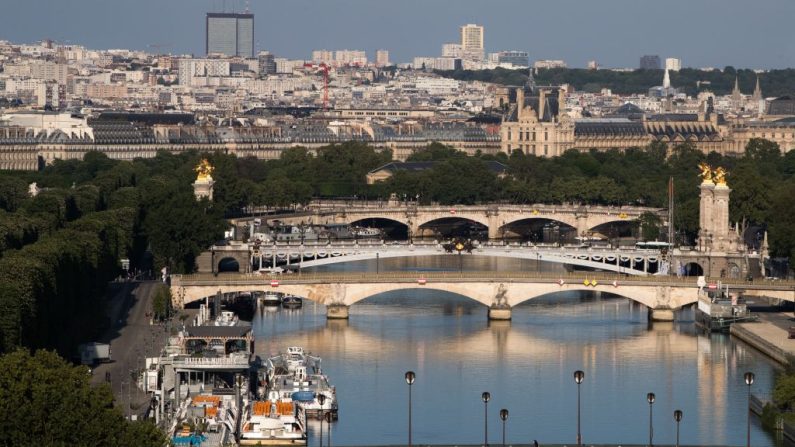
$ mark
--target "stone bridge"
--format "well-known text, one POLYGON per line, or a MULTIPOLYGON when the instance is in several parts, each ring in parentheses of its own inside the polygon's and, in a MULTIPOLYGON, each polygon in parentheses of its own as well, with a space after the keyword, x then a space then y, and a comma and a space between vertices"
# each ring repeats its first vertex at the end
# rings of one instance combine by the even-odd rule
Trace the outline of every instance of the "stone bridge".
MULTIPOLYGON (((467 297, 489 307, 489 319, 510 319, 512 307, 528 300, 564 291, 594 291, 614 294, 636 301, 650 309, 650 318, 662 321, 672 321, 675 311, 697 301, 699 291, 694 278, 659 277, 643 278, 614 275, 581 273, 562 275, 521 272, 467 272, 459 273, 437 272, 416 273, 412 272, 390 272, 386 273, 342 273, 338 274, 284 275, 280 277, 269 277, 256 274, 199 274, 171 277, 172 297, 178 307, 222 293, 272 291, 299 296, 328 306, 328 318, 347 318, 349 306, 370 297, 391 291, 421 288, 449 292, 467 297)), ((724 281, 732 290, 745 291, 750 295, 764 295, 795 302, 795 284, 780 282, 753 283, 724 281)))
MULTIPOLYGON (((311 243, 300 244, 292 243, 265 244, 258 247, 245 243, 233 243, 229 245, 211 247, 210 251, 202 254, 197 260, 198 272, 203 273, 217 272, 221 261, 231 258, 237 261, 241 272, 249 273, 252 266, 276 265, 282 263, 306 268, 346 262, 403 257, 440 256, 458 254, 446 252, 441 243, 421 242, 416 243, 400 242, 389 243, 361 241, 357 242, 311 243)), ((533 260, 540 262, 549 262, 633 275, 644 275, 668 270, 669 264, 658 250, 639 250, 631 248, 613 249, 606 247, 587 247, 544 245, 532 245, 516 243, 482 243, 475 247, 471 253, 462 252, 461 256, 483 256, 533 260)))
POLYGON ((555 221, 575 229, 578 235, 583 235, 598 231, 598 227, 608 224, 634 221, 645 212, 650 212, 659 216, 664 222, 667 218, 667 213, 664 209, 626 206, 618 207, 570 205, 521 205, 501 204, 466 206, 426 206, 400 202, 382 202, 361 204, 359 201, 345 202, 311 203, 302 215, 281 217, 282 222, 292 224, 351 224, 370 219, 385 219, 405 225, 413 235, 421 235, 430 224, 439 220, 452 218, 466 220, 478 223, 488 228, 488 239, 497 239, 512 226, 522 221, 533 219, 555 221))

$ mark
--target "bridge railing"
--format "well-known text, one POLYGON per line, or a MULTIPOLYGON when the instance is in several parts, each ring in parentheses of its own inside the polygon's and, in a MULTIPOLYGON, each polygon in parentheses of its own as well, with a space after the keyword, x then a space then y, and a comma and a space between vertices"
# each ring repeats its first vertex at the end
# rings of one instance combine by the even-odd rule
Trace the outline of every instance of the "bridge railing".
MULTIPOLYGON (((568 272, 564 273, 529 271, 463 271, 427 272, 417 271, 403 272, 347 272, 301 273, 280 275, 223 273, 217 274, 202 273, 172 276, 182 285, 225 285, 260 283, 267 287, 271 281, 278 281, 278 284, 305 283, 354 282, 414 282, 423 279, 428 282, 436 281, 495 282, 536 282, 553 283, 562 281, 567 284, 587 283, 591 286, 594 281, 599 285, 610 285, 614 281, 619 285, 667 285, 678 286, 691 285, 696 288, 696 277, 658 276, 637 277, 605 272, 568 272)), ((757 281, 751 282, 722 278, 709 278, 707 282, 721 282, 730 287, 734 287, 775 290, 795 290, 795 281, 757 281)))

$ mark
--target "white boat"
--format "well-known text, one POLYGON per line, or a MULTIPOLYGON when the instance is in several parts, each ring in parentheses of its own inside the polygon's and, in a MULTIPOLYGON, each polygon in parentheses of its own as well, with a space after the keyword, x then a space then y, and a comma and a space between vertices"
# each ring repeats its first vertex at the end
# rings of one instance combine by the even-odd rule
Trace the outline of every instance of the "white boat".
POLYGON ((356 226, 351 228, 351 232, 355 237, 360 238, 375 238, 379 237, 383 234, 380 229, 367 227, 360 227, 356 226))
POLYGON ((307 415, 321 417, 328 412, 333 419, 337 419, 338 411, 338 404, 336 396, 336 389, 330 384, 327 376, 322 373, 321 358, 306 354, 302 347, 288 347, 287 352, 267 359, 264 381, 267 387, 268 396, 278 396, 284 399, 291 399, 304 409, 307 415), (320 404, 318 397, 322 395, 325 397, 324 405, 320 404))
POLYGON ((222 311, 220 315, 214 320, 213 324, 216 326, 237 326, 239 323, 239 319, 234 312, 230 311, 222 311))
POLYGON ((292 400, 277 398, 275 393, 273 399, 252 401, 246 407, 244 415, 244 421, 240 434, 239 445, 307 445, 307 440, 305 411, 292 400))
POLYGON ((728 331, 732 323, 741 322, 754 321, 758 319, 758 316, 752 315, 740 294, 734 292, 730 293, 728 286, 724 286, 719 283, 710 285, 704 290, 700 291, 697 303, 696 314, 696 323, 702 326, 705 330, 715 332, 728 331))
POLYGON ((278 306, 282 303, 282 298, 280 294, 273 292, 266 292, 261 299, 261 304, 264 306, 278 306))

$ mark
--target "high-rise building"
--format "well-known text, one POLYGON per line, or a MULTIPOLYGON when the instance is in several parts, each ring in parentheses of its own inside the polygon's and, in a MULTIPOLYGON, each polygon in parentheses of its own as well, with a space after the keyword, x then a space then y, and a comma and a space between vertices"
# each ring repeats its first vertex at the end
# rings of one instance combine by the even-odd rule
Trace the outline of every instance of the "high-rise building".
POLYGON ((444 57, 461 58, 463 54, 462 45, 458 43, 446 43, 442 45, 442 49, 441 56, 444 57))
POLYGON ((274 55, 268 51, 262 51, 258 53, 258 67, 259 75, 264 76, 262 75, 276 74, 276 64, 274 55))
POLYGON ((665 61, 665 69, 672 71, 676 71, 676 72, 680 71, 682 63, 681 64, 681 59, 675 58, 666 58, 665 61))
POLYGON ((389 59, 389 51, 381 49, 382 50, 377 50, 376 55, 376 65, 379 67, 384 67, 392 65, 389 59))
POLYGON ((640 58, 640 62, 639 69, 651 69, 656 70, 661 69, 661 61, 659 55, 645 55, 640 58))
POLYGON ((497 63, 502 64, 510 64, 516 67, 529 67, 529 54, 524 51, 517 51, 501 51, 497 53, 497 63))
POLYGON ((237 56, 249 58, 254 58, 254 14, 222 13, 206 13, 206 54, 222 54, 228 56, 237 56))
POLYGON ((482 61, 484 57, 484 28, 485 27, 473 24, 468 24, 460 27, 460 42, 462 50, 462 54, 463 58, 473 61, 482 61))

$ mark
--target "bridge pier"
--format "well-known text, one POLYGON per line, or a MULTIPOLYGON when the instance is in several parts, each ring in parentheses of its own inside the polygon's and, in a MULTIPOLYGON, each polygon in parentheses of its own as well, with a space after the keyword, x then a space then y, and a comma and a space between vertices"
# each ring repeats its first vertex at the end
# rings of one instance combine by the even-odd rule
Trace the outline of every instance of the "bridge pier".
POLYGON ((649 308, 649 320, 654 321, 674 321, 674 310, 670 308, 649 308))
POLYGON ((511 316, 512 312, 511 308, 508 306, 501 307, 491 306, 488 311, 488 319, 493 320, 502 321, 511 320, 511 316))
POLYGON ((349 319, 349 306, 342 304, 331 304, 327 306, 327 319, 349 319))

